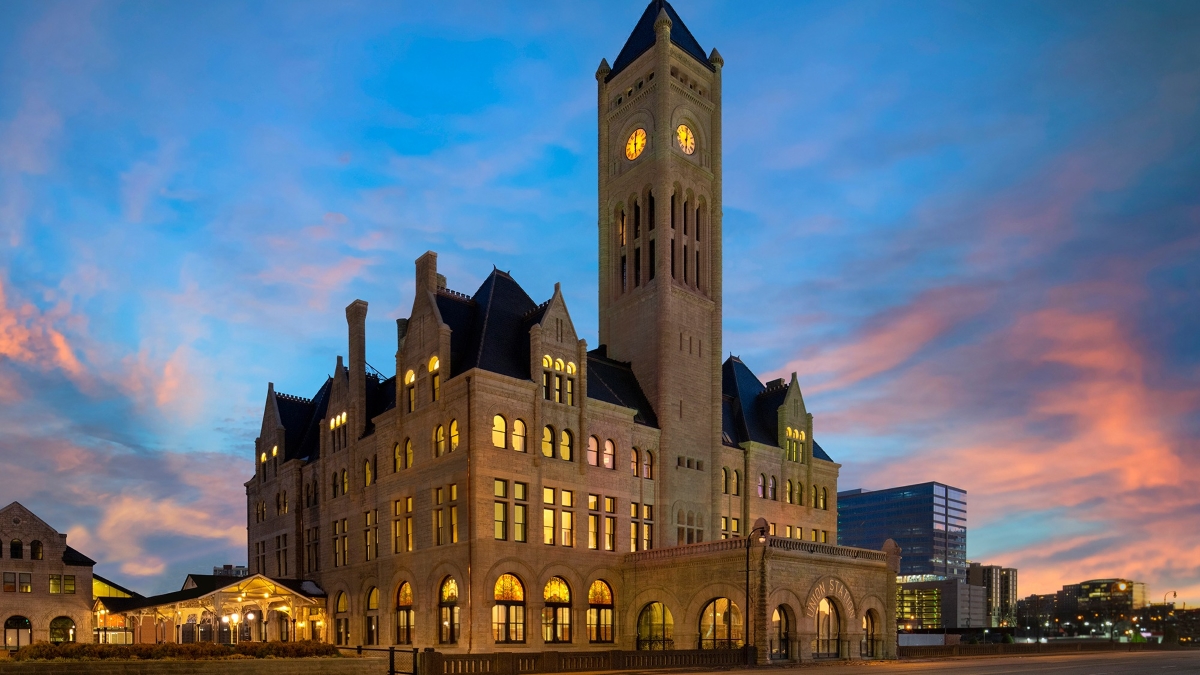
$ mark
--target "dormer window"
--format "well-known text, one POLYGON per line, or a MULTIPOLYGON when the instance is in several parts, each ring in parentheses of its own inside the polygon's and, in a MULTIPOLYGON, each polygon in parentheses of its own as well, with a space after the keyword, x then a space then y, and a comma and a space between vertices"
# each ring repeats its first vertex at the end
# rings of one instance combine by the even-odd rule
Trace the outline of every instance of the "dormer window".
POLYGON ((437 356, 432 356, 427 367, 431 377, 431 400, 434 402, 438 401, 440 396, 440 362, 437 356))
POLYGON ((411 412, 415 411, 416 395, 415 391, 416 387, 416 377, 413 370, 408 370, 405 375, 404 380, 407 405, 407 412, 411 412))
POLYGON ((574 406, 574 376, 578 370, 575 362, 567 362, 560 358, 555 358, 545 354, 542 359, 542 365, 544 369, 542 381, 543 399, 574 406))

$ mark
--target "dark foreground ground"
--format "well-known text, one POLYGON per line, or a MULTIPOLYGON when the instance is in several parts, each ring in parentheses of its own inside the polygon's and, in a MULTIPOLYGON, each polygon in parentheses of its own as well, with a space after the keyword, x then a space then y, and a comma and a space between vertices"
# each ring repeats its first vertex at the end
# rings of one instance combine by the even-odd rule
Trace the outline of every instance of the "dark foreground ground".
POLYGON ((1107 653, 988 657, 969 657, 925 660, 917 659, 883 662, 819 665, 786 670, 817 672, 827 671, 829 675, 856 675, 860 674, 885 675, 892 673, 955 673, 979 675, 1036 674, 1043 673, 1055 675, 1138 675, 1152 674, 1171 675, 1178 673, 1200 673, 1200 650, 1163 652, 1111 652, 1107 653))

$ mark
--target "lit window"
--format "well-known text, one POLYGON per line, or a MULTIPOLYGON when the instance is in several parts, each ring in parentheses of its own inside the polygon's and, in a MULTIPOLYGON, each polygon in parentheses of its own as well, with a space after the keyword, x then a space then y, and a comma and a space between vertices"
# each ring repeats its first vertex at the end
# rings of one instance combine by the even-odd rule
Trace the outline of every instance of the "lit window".
POLYGON ((520 452, 526 452, 526 427, 524 422, 520 419, 515 419, 513 425, 513 450, 520 452))
POLYGON ((559 458, 568 461, 572 461, 573 457, 573 436, 570 431, 564 429, 561 433, 560 437, 559 458))
POLYGON ((457 420, 452 420, 450 426, 450 451, 456 450, 459 444, 459 430, 457 420))
POLYGON ((497 643, 521 643, 525 641, 524 633, 525 623, 525 601, 523 585, 515 575, 503 574, 498 579, 494 587, 494 603, 492 611, 493 640, 497 643))
POLYGON ((446 454, 446 448, 445 427, 442 425, 437 425, 433 431, 433 443, 436 458, 446 454))
POLYGON ((570 589, 565 580, 560 577, 552 577, 544 588, 544 604, 542 612, 543 641, 549 643, 562 643, 571 642, 571 596, 570 589))
POLYGON ((594 466, 599 466, 599 439, 594 436, 588 438, 587 459, 587 464, 594 466))
POLYGON ((636 477, 639 475, 639 466, 640 464, 638 448, 632 448, 631 451, 631 463, 630 463, 632 475, 636 477))
POLYGON ((550 426, 545 426, 543 430, 542 439, 542 454, 546 457, 554 457, 555 430, 550 426))
POLYGON ((542 357, 542 366, 546 368, 553 368, 553 359, 550 355, 546 355, 542 357))
POLYGON ((612 440, 605 440, 604 451, 602 459, 602 467, 610 469, 615 469, 615 446, 612 440))
POLYGON ((277 456, 277 452, 278 448, 277 446, 273 446, 272 451, 271 453, 272 457, 277 456))
POLYGON ((565 366, 563 359, 560 358, 555 360, 554 364, 554 368, 556 371, 560 371, 564 370, 565 366))
POLYGON ((428 366, 428 370, 430 373, 437 372, 440 367, 440 359, 436 356, 432 356, 429 361, 428 366))
POLYGON ((588 593, 587 629, 589 641, 596 643, 610 643, 614 641, 613 624, 613 600, 611 587, 604 580, 597 580, 592 583, 588 593))
POLYGON ((507 421, 502 415, 496 415, 493 419, 492 439, 494 447, 499 448, 503 448, 507 447, 507 421))
POLYGON ((569 374, 575 374, 577 369, 575 362, 568 362, 566 366, 566 372, 569 374))

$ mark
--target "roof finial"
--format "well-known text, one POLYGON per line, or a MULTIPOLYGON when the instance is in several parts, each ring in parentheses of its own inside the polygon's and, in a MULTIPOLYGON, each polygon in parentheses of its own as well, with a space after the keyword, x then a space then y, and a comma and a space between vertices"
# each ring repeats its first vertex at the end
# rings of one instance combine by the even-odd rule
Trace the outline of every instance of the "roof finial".
POLYGON ((606 58, 602 58, 595 75, 596 79, 600 80, 608 75, 612 71, 608 63, 606 58))
POLYGON ((711 51, 709 58, 709 61, 711 65, 717 68, 723 67, 724 63, 723 57, 719 53, 715 47, 711 51))
POLYGON ((661 7, 654 24, 655 33, 662 33, 664 30, 669 33, 673 23, 666 11, 665 7, 661 7))

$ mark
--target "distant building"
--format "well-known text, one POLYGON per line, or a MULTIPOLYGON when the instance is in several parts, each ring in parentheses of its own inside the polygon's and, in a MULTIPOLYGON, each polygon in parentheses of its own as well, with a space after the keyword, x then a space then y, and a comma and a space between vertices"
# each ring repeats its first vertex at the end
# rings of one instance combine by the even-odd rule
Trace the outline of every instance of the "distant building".
POLYGON ((967 578, 966 543, 966 491, 939 483, 931 482, 874 491, 850 490, 837 493, 838 521, 838 541, 840 545, 879 549, 888 538, 895 540, 902 550, 901 575, 935 575, 965 582, 967 578))
POLYGON ((1018 601, 1016 607, 1016 619, 1017 625, 1031 630, 1040 626, 1044 631, 1053 627, 1057 614, 1058 594, 1053 593, 1049 594, 1034 594, 1018 601))
POLYGON ((219 567, 213 566, 213 576, 238 577, 236 578, 248 577, 250 574, 248 567, 227 564, 219 567))
POLYGON ((1147 606, 1145 584, 1127 579, 1112 578, 1092 580, 1066 585, 1054 595, 1032 595, 1018 602, 1017 624, 1029 628, 1040 625, 1051 634, 1072 636, 1106 634, 1111 630, 1121 631, 1129 628, 1138 621, 1141 609, 1147 606))
POLYGON ((907 631, 953 628, 987 628, 985 589, 981 586, 971 585, 956 579, 938 578, 928 575, 898 576, 897 597, 897 622, 900 630, 907 631))
POLYGON ((974 562, 969 563, 967 583, 985 588, 987 624, 991 627, 1011 626, 1016 624, 1017 587, 1017 569, 991 565, 984 565, 974 562))
POLYGON ((92 642, 91 617, 94 561, 66 544, 67 535, 58 532, 18 502, 13 502, 0 510, 0 541, 4 542, 0 555, 0 573, 4 582, 0 598, 0 618, 4 623, 4 647, 13 650, 33 642, 92 642))

